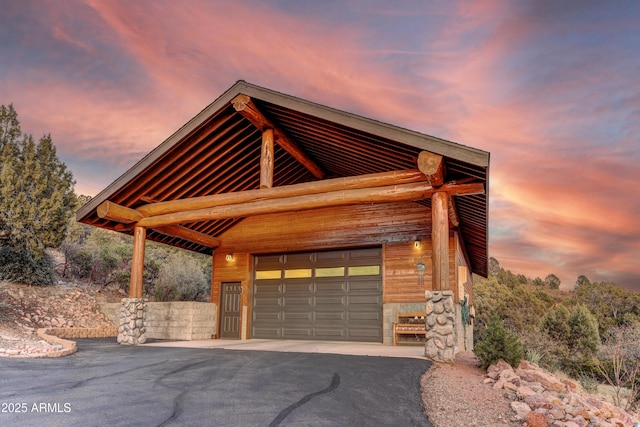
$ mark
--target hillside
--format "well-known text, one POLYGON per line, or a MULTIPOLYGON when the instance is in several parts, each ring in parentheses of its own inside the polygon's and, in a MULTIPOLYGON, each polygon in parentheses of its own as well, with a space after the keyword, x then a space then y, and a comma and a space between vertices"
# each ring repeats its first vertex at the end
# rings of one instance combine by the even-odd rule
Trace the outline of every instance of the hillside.
POLYGON ((0 356, 6 355, 19 356, 35 355, 55 350, 55 346, 42 341, 35 333, 37 328, 52 327, 92 328, 111 324, 98 309, 98 302, 119 302, 124 295, 116 289, 110 287, 104 288, 78 283, 71 283, 60 282, 54 286, 44 287, 0 281, 0 356))

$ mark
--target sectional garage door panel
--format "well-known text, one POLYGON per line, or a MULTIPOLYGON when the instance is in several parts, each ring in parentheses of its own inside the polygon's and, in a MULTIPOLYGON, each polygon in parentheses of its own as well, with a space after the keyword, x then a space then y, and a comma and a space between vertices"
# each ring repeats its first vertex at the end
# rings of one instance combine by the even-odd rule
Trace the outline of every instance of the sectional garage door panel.
POLYGON ((255 261, 252 333, 253 338, 330 340, 382 342, 382 303, 381 248, 351 250, 258 256, 255 261))

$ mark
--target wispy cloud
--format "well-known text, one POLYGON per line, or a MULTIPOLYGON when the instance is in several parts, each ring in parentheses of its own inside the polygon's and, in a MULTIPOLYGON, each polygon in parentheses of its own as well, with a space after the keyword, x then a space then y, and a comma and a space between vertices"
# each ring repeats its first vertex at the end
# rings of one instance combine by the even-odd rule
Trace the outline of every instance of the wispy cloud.
POLYGON ((640 175, 640 81, 639 32, 640 6, 630 2, 610 7, 590 2, 506 2, 495 0, 464 2, 411 2, 389 7, 386 2, 135 1, 95 0, 59 2, 27 0, 10 4, 0 19, 0 103, 15 103, 25 130, 37 136, 51 132, 61 155, 74 170, 79 187, 94 192, 105 186, 239 79, 492 152, 490 252, 506 268, 534 276, 557 273, 566 285, 582 273, 594 280, 612 280, 640 289, 640 268, 635 260, 640 240, 640 200, 634 195, 640 175))

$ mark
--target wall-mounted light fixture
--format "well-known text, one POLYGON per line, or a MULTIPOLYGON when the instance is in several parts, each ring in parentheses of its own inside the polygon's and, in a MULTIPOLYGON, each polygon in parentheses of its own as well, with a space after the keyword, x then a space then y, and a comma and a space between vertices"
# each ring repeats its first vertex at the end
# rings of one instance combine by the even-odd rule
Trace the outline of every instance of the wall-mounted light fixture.
POLYGON ((419 249, 421 247, 421 243, 420 240, 415 240, 414 243, 414 248, 419 249))
POLYGON ((233 261, 233 257, 234 258, 232 253, 228 253, 225 257, 225 260, 228 262, 233 261))

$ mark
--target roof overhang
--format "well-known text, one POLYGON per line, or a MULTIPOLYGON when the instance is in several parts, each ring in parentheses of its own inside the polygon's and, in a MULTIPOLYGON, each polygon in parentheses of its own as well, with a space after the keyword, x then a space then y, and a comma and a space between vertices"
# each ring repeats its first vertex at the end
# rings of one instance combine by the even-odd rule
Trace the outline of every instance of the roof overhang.
MULTIPOLYGON (((96 209, 105 201, 133 209, 149 203, 257 189, 260 182, 260 156, 262 132, 235 108, 232 101, 241 94, 247 96, 268 119, 291 138, 326 174, 325 178, 347 177, 399 170, 415 169, 418 156, 424 151, 441 155, 444 159, 447 181, 465 181, 483 182, 485 193, 456 198, 456 205, 459 222, 457 229, 464 241, 471 270, 486 277, 488 258, 488 195, 489 153, 484 151, 341 111, 244 82, 239 81, 211 104, 81 208, 77 213, 77 221, 130 234, 131 229, 99 216, 96 209)), ((318 180, 317 175, 276 144, 273 187, 296 184, 318 180)), ((166 229, 161 231, 149 230, 148 239, 203 253, 211 253, 211 247, 192 239, 187 240, 166 229)), ((227 218, 180 225, 194 232, 210 236, 219 236, 242 218, 227 218)), ((429 198, 419 203, 429 205, 429 198)))

